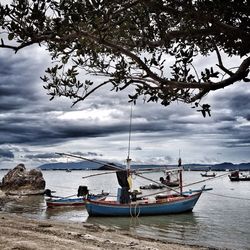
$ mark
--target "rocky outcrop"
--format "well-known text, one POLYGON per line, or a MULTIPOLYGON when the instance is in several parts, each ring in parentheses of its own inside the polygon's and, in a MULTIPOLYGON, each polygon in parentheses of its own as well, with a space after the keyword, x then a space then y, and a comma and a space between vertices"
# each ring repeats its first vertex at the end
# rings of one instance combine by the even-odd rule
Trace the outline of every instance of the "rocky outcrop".
POLYGON ((34 192, 35 193, 41 190, 44 190, 45 186, 45 181, 44 179, 41 171, 37 169, 33 169, 29 171, 27 171, 24 165, 25 164, 20 164, 15 167, 15 168, 11 170, 3 177, 1 185, 1 189, 5 192, 25 192, 30 193, 34 192))

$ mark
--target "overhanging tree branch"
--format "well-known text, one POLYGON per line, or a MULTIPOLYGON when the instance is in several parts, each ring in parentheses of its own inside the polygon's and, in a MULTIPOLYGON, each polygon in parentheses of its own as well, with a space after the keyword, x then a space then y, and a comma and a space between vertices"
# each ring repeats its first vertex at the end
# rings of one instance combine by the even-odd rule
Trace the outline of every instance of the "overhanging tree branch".
POLYGON ((111 83, 114 90, 121 91, 130 86, 134 94, 128 97, 134 101, 141 96, 149 101, 158 102, 165 106, 176 100, 187 103, 198 102, 211 91, 217 90, 239 82, 248 81, 250 62, 250 31, 249 8, 246 1, 228 1, 224 3, 215 1, 186 1, 144 0, 122 1, 62 1, 59 5, 58 1, 35 0, 29 1, 15 0, 12 5, 4 6, 0 4, 0 26, 8 36, 1 39, 0 48, 10 49, 16 52, 33 44, 43 45, 50 52, 53 66, 46 70, 46 75, 42 79, 45 84, 45 88, 52 99, 56 96, 65 96, 72 99, 73 105, 84 100, 106 84, 111 83), (235 70, 224 67, 223 56, 239 56, 241 60, 235 70), (206 57, 215 51, 217 56, 218 64, 206 65, 206 57), (204 66, 197 65, 196 60, 197 55, 204 58, 204 66), (88 78, 87 73, 92 74, 99 78, 96 82, 88 78), (218 75, 222 73, 229 75, 226 79, 218 80, 218 75))

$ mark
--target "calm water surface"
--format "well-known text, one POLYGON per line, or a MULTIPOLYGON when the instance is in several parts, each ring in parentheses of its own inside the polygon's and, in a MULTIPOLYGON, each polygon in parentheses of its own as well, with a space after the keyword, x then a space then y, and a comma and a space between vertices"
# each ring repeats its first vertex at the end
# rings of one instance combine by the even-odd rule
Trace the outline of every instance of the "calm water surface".
MULTIPOLYGON (((85 222, 100 224, 117 228, 124 230, 128 230, 134 234, 174 242, 200 245, 225 249, 250 249, 250 182, 241 182, 235 183, 230 181, 226 174, 224 176, 188 187, 184 190, 200 188, 206 183, 206 187, 212 187, 213 191, 204 192, 192 212, 178 215, 156 216, 133 218, 97 218, 89 217, 85 208, 47 208, 43 197, 26 197, 22 202, 14 203, 9 203, 5 210, 10 212, 22 214, 29 217, 48 220, 53 219, 53 220, 85 222)), ((42 171, 46 182, 46 188, 56 191, 56 196, 68 196, 76 194, 79 185, 87 185, 92 193, 97 193, 103 191, 110 192, 111 196, 115 196, 118 185, 115 174, 111 174, 84 179, 81 177, 96 173, 100 173, 100 171, 74 171, 70 172, 60 171, 42 171)), ((206 179, 200 176, 199 172, 187 172, 184 172, 184 185, 206 179)), ((135 188, 149 183, 149 182, 137 177, 133 181, 135 188)), ((159 180, 161 173, 152 173, 144 175, 155 180, 159 180)), ((7 171, 0 171, 0 177, 1 179, 7 171)), ((226 172, 218 172, 217 175, 222 175, 226 172)))

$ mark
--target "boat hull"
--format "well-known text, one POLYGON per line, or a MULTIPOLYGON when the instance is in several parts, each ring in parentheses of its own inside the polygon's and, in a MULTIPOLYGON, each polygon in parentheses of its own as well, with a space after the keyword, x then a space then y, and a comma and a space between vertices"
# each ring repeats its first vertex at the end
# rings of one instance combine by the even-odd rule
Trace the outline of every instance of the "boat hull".
MULTIPOLYGON (((50 199, 46 200, 46 203, 48 207, 57 207, 74 206, 85 206, 86 202, 86 198, 85 197, 81 197, 79 198, 66 198, 54 199, 50 199)), ((106 195, 90 195, 89 198, 91 200, 105 200, 108 194, 104 194, 106 195)))
POLYGON ((48 207, 57 207, 74 206, 84 206, 86 201, 86 199, 84 198, 76 198, 74 199, 60 199, 54 200, 56 199, 47 200, 46 203, 48 207))
POLYGON ((201 174, 202 177, 215 177, 217 175, 215 174, 201 174))
POLYGON ((157 189, 162 189, 168 187, 178 187, 179 185, 179 181, 175 181, 177 182, 171 182, 165 183, 161 185, 153 184, 146 185, 144 186, 140 186, 140 189, 146 190, 157 189))
POLYGON ((230 180, 235 182, 242 181, 250 181, 250 177, 233 177, 229 176, 230 180))
POLYGON ((187 212, 192 210, 199 198, 201 193, 196 194, 184 197, 180 197, 179 199, 170 199, 158 200, 151 203, 149 199, 148 203, 139 201, 128 203, 130 204, 121 204, 117 202, 107 201, 86 201, 86 208, 90 216, 143 216, 162 215, 182 213, 187 212))

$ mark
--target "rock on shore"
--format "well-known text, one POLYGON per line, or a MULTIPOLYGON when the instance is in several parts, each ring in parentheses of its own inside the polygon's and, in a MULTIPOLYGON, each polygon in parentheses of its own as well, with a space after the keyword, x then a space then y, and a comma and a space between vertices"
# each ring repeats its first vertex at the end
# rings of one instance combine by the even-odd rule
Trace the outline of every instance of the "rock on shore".
POLYGON ((1 187, 2 191, 7 192, 13 192, 11 191, 18 192, 35 192, 40 190, 44 190, 45 186, 45 181, 44 179, 41 171, 37 169, 33 169, 29 171, 27 170, 26 169, 24 164, 20 164, 15 167, 15 168, 11 170, 4 176, 2 180, 1 187))

